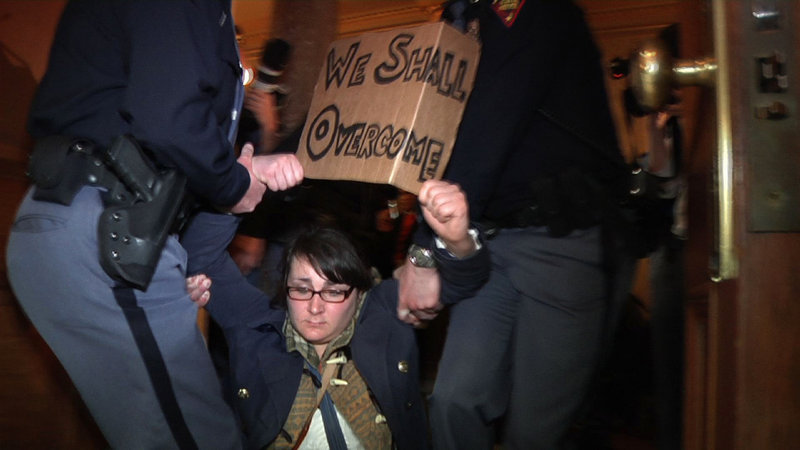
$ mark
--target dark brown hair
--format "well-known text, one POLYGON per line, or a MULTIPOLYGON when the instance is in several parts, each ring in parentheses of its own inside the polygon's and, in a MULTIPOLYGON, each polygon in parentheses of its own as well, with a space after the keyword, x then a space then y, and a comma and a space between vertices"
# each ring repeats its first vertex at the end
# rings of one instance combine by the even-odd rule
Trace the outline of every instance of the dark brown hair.
POLYGON ((286 286, 292 261, 296 259, 306 259, 318 273, 334 283, 349 285, 362 292, 368 290, 372 285, 371 270, 362 253, 347 234, 334 228, 324 227, 313 227, 302 231, 289 242, 285 249, 281 267, 282 281, 272 302, 274 306, 285 309, 287 300, 286 286))

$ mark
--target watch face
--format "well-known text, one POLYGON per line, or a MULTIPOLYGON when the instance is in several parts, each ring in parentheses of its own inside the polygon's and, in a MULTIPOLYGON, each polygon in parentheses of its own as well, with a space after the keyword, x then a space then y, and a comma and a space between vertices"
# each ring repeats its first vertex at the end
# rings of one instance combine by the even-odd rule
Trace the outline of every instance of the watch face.
POLYGON ((416 245, 412 245, 412 246, 409 250, 408 257, 410 262, 414 265, 418 267, 428 268, 432 268, 436 266, 435 260, 433 258, 432 253, 430 250, 420 247, 416 245))

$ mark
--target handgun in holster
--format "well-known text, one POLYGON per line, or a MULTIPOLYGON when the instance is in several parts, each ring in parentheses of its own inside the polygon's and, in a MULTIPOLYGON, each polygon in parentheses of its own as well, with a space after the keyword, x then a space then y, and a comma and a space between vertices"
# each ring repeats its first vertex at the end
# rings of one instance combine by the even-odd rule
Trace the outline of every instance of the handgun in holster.
POLYGON ((53 136, 38 141, 31 157, 29 174, 36 184, 35 199, 69 205, 77 192, 83 185, 93 185, 107 188, 102 196, 106 207, 99 217, 98 232, 99 260, 104 271, 115 280, 125 282, 138 289, 146 290, 153 276, 168 235, 181 227, 188 216, 188 202, 186 198, 186 177, 177 171, 156 169, 134 138, 123 134, 116 139, 108 149, 97 148, 90 141, 63 136, 53 136))

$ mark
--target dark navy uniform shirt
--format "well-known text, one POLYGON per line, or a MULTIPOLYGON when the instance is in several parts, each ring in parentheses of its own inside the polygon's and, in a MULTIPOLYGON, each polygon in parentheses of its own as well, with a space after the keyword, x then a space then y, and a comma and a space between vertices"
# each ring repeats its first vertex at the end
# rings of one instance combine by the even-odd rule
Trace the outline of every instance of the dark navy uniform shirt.
POLYGON ((578 166, 607 184, 622 182, 625 176, 606 95, 601 57, 580 9, 568 0, 526 0, 512 26, 508 27, 491 8, 488 1, 481 2, 479 20, 482 49, 476 80, 462 120, 452 155, 443 178, 459 183, 467 194, 473 220, 498 219, 531 204, 530 182, 536 178, 557 175, 569 167, 578 166), (584 137, 579 138, 535 112, 541 108, 584 137), (605 151, 586 146, 584 140, 591 140, 605 151))
POLYGON ((241 69, 230 10, 230 0, 135 0, 81 0, 70 2, 65 9, 52 47, 48 68, 33 102, 28 129, 35 138, 58 133, 92 139, 100 145, 109 145, 116 136, 129 132, 150 152, 161 166, 177 168, 187 176, 189 188, 195 195, 215 205, 229 206, 238 202, 249 187, 249 175, 244 167, 236 163, 234 151, 228 135, 234 113, 237 84, 241 85, 241 69))

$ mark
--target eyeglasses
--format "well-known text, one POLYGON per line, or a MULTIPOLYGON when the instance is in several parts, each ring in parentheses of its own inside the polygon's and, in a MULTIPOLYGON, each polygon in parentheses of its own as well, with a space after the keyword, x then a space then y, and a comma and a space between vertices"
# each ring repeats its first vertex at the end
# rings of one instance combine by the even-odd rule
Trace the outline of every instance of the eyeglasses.
POLYGON ((312 299, 315 294, 319 294, 321 299, 326 302, 333 303, 340 303, 349 297, 355 287, 351 287, 345 290, 335 289, 325 289, 318 291, 316 291, 306 287, 297 287, 287 286, 287 293, 289 298, 296 301, 308 301, 312 299))

